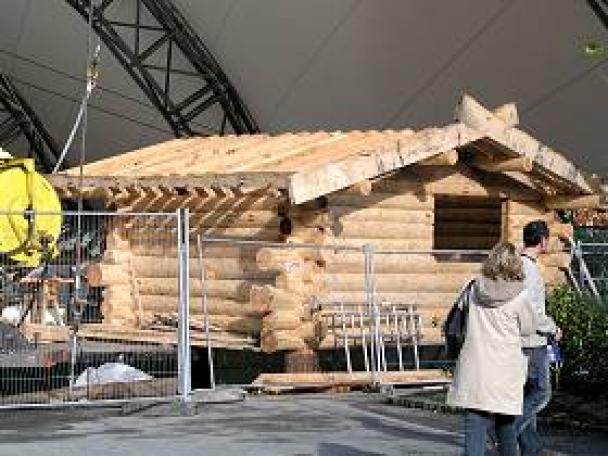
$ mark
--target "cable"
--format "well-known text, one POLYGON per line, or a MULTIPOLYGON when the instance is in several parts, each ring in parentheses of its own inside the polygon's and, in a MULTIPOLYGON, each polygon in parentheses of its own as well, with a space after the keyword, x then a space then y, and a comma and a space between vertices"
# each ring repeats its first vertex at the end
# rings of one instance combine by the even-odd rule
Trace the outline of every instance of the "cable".
MULTIPOLYGON (((85 92, 73 130, 74 133, 80 125, 81 129, 81 144, 79 158, 79 168, 77 214, 77 223, 75 253, 75 281, 73 307, 73 334, 74 342, 76 346, 78 329, 86 301, 82 294, 82 272, 81 268, 82 256, 81 250, 82 238, 82 215, 84 203, 84 196, 82 191, 84 179, 84 174, 83 170, 86 156, 86 144, 88 124, 88 101, 95 88, 99 75, 101 41, 98 36, 95 48, 93 48, 93 17, 96 5, 91 0, 89 7, 87 38, 86 83, 85 92)), ((71 144, 72 134, 64 149, 64 155, 71 144)), ((70 377, 70 386, 72 386, 73 377, 70 377)), ((54 171, 60 167, 59 162, 54 171)))
POLYGON ((289 87, 282 93, 278 101, 275 105, 269 119, 268 126, 272 126, 280 109, 289 98, 294 88, 308 72, 312 66, 313 63, 320 54, 327 46, 331 40, 336 34, 350 19, 355 11, 361 3, 361 0, 353 1, 353 3, 339 21, 334 26, 323 38, 312 54, 307 60, 303 68, 290 83, 289 87))
MULTIPOLYGON (((68 79, 80 82, 86 82, 86 78, 74 75, 45 64, 41 63, 29 58, 21 56, 8 50, 0 48, 0 54, 3 54, 15 59, 59 75, 68 79)), ((156 107, 150 104, 117 90, 108 88, 98 84, 96 90, 104 92, 147 108, 156 112, 157 111, 156 107)), ((200 122, 192 121, 192 124, 213 134, 219 134, 219 129, 200 122)), ((43 91, 44 89, 37 86, 33 87, 43 91)), ((95 109, 100 109, 92 105, 88 105, 95 109)), ((19 79, 13 77, 14 81, 19 79)))
POLYGON ((402 103, 397 111, 383 124, 383 128, 388 128, 414 103, 467 51, 469 50, 472 45, 512 7, 516 0, 509 0, 504 3, 502 7, 497 10, 484 24, 484 25, 473 34, 429 79, 427 79, 420 89, 402 103))
MULTIPOLYGON (((29 58, 21 56, 13 52, 0 48, 0 53, 21 61, 64 77, 79 82, 86 82, 86 78, 76 76, 53 67, 46 64, 41 63, 29 58)), ((138 99, 116 90, 104 87, 100 84, 98 84, 96 89, 119 97, 148 108, 155 110, 155 107, 151 104, 138 99)))
MULTIPOLYGON (((574 84, 575 84, 608 61, 608 57, 605 57, 590 67, 579 73, 550 90, 528 106, 522 109, 522 113, 527 113, 536 109, 574 84)), ((608 28, 608 11, 604 11, 599 3, 595 0, 587 0, 587 3, 603 24, 608 28)), ((608 9, 608 0, 601 0, 601 1, 608 9)), ((600 76, 605 79, 603 75, 600 76)))
POLYGON ((528 113, 534 110, 571 86, 583 79, 589 74, 604 64, 608 62, 608 56, 595 64, 555 87, 540 97, 534 102, 522 109, 522 113, 528 113))
MULTIPOLYGON (((164 129, 161 127, 157 126, 135 119, 124 114, 118 113, 96 105, 89 103, 89 107, 105 114, 129 121, 136 124, 152 130, 173 136, 173 131, 169 129, 164 129)), ((80 103, 81 100, 63 94, 54 90, 42 87, 19 78, 11 77, 14 81, 22 85, 54 96, 71 102, 80 103)))
POLYGON ((87 80, 85 92, 79 108, 76 120, 59 158, 51 174, 56 174, 61 166, 70 147, 77 131, 82 121, 83 125, 83 135, 86 128, 85 126, 87 117, 86 112, 90 96, 97 85, 100 47, 99 40, 96 49, 90 60, 87 70, 87 80))

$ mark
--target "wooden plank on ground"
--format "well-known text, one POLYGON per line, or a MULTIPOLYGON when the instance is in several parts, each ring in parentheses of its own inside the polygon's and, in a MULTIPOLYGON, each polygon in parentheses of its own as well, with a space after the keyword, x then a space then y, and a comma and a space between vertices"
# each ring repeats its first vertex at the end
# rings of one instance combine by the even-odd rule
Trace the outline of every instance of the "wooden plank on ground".
MULTIPOLYGON (((373 380, 372 373, 363 371, 357 371, 352 373, 344 372, 288 373, 261 373, 251 385, 258 386, 315 387, 328 387, 341 386, 360 387, 372 384, 373 380)), ((436 369, 426 369, 415 371, 393 371, 377 373, 377 380, 386 384, 399 384, 403 385, 410 384, 414 385, 416 384, 433 382, 442 383, 449 383, 450 379, 444 371, 436 369)))

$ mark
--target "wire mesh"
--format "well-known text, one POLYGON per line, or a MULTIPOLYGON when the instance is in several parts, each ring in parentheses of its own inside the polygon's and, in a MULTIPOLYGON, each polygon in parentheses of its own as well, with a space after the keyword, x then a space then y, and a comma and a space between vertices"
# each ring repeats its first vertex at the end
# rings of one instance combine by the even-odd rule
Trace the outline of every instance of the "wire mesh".
POLYGON ((608 240, 607 242, 585 243, 580 244, 581 253, 589 271, 592 280, 599 294, 604 300, 608 301, 608 240))
POLYGON ((177 389, 177 306, 179 291, 177 250, 177 214, 131 214, 84 212, 65 212, 61 214, 39 213, 0 213, 0 219, 10 222, 0 225, 0 248, 4 248, 0 260, 0 309, 2 316, 0 327, 0 405, 52 404, 79 401, 115 400, 175 396, 177 389), (60 228, 55 237, 49 228, 58 220, 60 228))
MULTIPOLYGON (((213 351, 214 382, 218 384, 253 382, 261 373, 279 373, 346 372, 352 364, 342 339, 345 335, 336 322, 339 317, 333 298, 335 289, 328 271, 339 256, 346 252, 359 257, 361 289, 365 288, 363 277, 363 255, 360 248, 311 244, 284 243, 245 238, 228 238, 196 236, 198 264, 193 268, 204 272, 199 280, 203 283, 201 297, 194 295, 191 308, 195 314, 207 309, 211 344, 213 351)), ((204 338, 205 324, 198 327, 191 326, 191 332, 204 338)))
POLYGON ((378 372, 418 370, 422 367, 439 367, 445 364, 444 341, 442 331, 445 319, 461 286, 480 273, 480 265, 487 255, 487 250, 422 250, 418 251, 396 250, 381 250, 373 252, 374 282, 374 299, 376 310, 378 372))
POLYGON ((190 388, 213 387, 217 384, 251 384, 261 373, 344 373, 377 382, 382 373, 421 368, 420 346, 438 342, 442 313, 448 309, 458 283, 437 283, 437 273, 471 271, 483 252, 398 252, 376 251, 372 245, 352 246, 278 242, 249 238, 208 237, 185 211, 167 214, 61 213, 61 230, 56 240, 41 242, 38 228, 46 226, 40 218, 57 214, 36 214, 28 219, 22 214, 11 214, 26 228, 22 250, 40 254, 39 261, 16 260, 10 252, 2 256, 0 306, 5 320, 1 326, 2 405, 68 403, 76 401, 121 400, 149 397, 189 397, 190 388), (186 362, 191 356, 193 369, 186 362))
MULTIPOLYGON (((341 372, 351 374, 366 373, 375 381, 382 372, 421 368, 420 345, 442 345, 441 323, 461 284, 477 271, 486 251, 410 251, 376 252, 371 244, 362 247, 271 242, 252 239, 197 237, 198 270, 203 272, 201 278, 201 296, 191 305, 208 314, 214 370, 212 383, 250 383, 263 373, 288 373, 341 372), (457 278, 438 284, 438 275, 444 269, 461 273, 457 278), (231 281, 237 280, 241 294, 228 287, 231 281)), ((206 325, 191 330, 203 337, 206 325)))

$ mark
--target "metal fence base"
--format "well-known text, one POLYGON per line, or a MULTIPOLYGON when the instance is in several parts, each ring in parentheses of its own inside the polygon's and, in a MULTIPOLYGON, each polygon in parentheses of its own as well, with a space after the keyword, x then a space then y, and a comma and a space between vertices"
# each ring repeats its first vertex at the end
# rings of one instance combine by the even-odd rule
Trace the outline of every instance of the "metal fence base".
POLYGON ((197 408, 195 403, 190 400, 185 400, 182 398, 180 398, 177 403, 178 411, 179 415, 187 417, 190 416, 195 416, 197 408))

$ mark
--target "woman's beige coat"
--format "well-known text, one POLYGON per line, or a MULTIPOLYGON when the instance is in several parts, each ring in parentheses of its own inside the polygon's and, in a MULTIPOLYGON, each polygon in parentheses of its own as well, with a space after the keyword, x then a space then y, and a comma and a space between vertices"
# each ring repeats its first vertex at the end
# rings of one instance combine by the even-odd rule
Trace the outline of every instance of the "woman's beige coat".
POLYGON ((531 334, 536 326, 535 315, 527 299, 527 294, 521 282, 508 282, 480 277, 472 287, 465 340, 457 362, 453 381, 448 393, 448 404, 459 407, 509 415, 518 415, 522 414, 523 389, 527 373, 527 358, 522 354, 521 336, 531 334))

